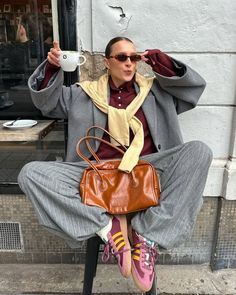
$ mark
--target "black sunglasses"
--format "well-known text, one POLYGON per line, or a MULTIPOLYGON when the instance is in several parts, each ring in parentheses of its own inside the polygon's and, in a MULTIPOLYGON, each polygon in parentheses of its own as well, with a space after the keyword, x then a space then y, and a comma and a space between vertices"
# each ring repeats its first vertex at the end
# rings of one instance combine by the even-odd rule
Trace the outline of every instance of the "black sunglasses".
POLYGON ((129 57, 131 62, 136 62, 141 60, 141 55, 136 54, 128 56, 129 55, 122 54, 118 54, 114 56, 109 56, 109 58, 114 58, 119 61, 121 62, 125 62, 129 57))

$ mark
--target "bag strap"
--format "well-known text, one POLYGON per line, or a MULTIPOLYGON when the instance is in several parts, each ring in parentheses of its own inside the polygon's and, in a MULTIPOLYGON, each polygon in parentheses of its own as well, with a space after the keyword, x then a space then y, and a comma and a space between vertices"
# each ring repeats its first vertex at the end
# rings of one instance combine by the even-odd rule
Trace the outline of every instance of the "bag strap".
MULTIPOLYGON (((122 154, 126 153, 121 149, 117 147, 109 142, 101 138, 94 136, 86 136, 82 138, 78 141, 78 142, 76 146, 76 150, 78 155, 84 160, 97 172, 101 179, 102 179, 102 176, 99 171, 89 158, 85 156, 82 152, 80 147, 82 142, 84 141, 88 142, 88 140, 93 139, 104 143, 120 152, 122 154)), ((95 155, 94 150, 91 149, 95 155)), ((89 146, 91 147, 89 143, 88 144, 89 146)), ((99 160, 100 162, 100 159, 99 160)))
MULTIPOLYGON (((99 129, 101 130, 107 134, 123 147, 126 152, 127 148, 118 140, 113 136, 105 129, 102 127, 98 126, 94 125, 96 126, 91 126, 91 127, 87 129, 86 136, 87 136, 91 135, 89 134, 92 129, 99 129)), ((88 139, 87 138, 86 143, 87 147, 90 152, 93 156, 95 160, 99 163, 100 161, 99 157, 97 156, 95 152, 92 148, 90 144, 88 139)), ((113 148, 115 148, 117 147, 109 142, 110 147, 112 145, 113 148)))

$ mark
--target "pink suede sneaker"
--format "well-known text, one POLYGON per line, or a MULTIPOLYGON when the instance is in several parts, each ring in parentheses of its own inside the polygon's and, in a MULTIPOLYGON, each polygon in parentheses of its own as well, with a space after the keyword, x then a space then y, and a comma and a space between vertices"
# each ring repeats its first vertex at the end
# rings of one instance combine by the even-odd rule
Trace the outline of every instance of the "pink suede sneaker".
POLYGON ((151 246, 143 237, 139 235, 132 229, 131 236, 132 245, 133 249, 132 254, 132 264, 131 268, 132 274, 134 281, 139 289, 144 292, 149 291, 152 287, 153 281, 155 277, 155 263, 157 255, 157 252, 155 247, 156 245, 151 246))
POLYGON ((108 239, 108 243, 105 246, 102 258, 103 261, 106 262, 109 260, 110 254, 114 255, 115 256, 118 263, 118 266, 122 275, 125 277, 129 277, 131 274, 131 249, 130 244, 128 239, 127 228, 127 223, 126 216, 124 215, 117 215, 113 217, 112 223, 112 227, 111 231, 107 234, 108 239))

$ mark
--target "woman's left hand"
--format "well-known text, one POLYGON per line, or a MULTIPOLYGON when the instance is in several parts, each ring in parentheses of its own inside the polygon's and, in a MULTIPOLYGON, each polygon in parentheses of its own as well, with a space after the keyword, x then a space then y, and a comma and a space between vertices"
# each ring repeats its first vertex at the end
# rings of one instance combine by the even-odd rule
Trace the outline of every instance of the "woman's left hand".
POLYGON ((140 54, 141 58, 141 61, 142 59, 145 63, 146 62, 150 60, 146 57, 149 53, 150 52, 146 50, 146 51, 140 54))

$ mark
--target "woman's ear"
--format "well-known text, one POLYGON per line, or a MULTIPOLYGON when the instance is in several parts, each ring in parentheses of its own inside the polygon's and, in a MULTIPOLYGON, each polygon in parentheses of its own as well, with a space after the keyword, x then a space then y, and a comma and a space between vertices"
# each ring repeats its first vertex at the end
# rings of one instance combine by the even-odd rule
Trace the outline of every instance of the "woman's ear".
POLYGON ((104 58, 104 64, 107 69, 110 69, 109 60, 106 58, 104 58))

